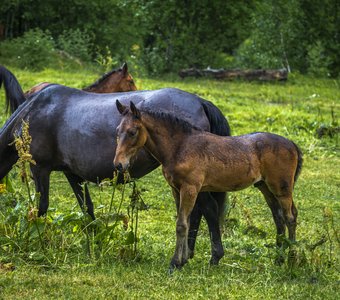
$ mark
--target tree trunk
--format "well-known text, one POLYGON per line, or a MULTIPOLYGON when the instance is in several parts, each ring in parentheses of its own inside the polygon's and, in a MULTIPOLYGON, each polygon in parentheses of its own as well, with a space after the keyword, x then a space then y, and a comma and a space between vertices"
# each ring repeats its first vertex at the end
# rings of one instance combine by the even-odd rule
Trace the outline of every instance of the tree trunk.
POLYGON ((189 77, 210 77, 216 79, 225 80, 242 79, 252 81, 252 80, 265 81, 286 81, 288 77, 288 73, 286 69, 279 69, 275 70, 269 69, 242 70, 238 69, 228 69, 230 70, 222 69, 209 69, 211 68, 203 69, 199 69, 191 68, 189 69, 184 69, 179 72, 179 76, 182 78, 189 77))

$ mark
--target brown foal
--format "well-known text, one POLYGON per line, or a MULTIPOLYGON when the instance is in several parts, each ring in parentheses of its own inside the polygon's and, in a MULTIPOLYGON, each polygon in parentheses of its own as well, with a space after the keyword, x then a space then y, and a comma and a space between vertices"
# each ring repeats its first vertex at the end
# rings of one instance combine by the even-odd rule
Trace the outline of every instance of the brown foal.
POLYGON ((220 192, 225 191, 237 191, 254 185, 262 192, 272 212, 277 231, 277 242, 279 246, 287 226, 290 241, 295 241, 296 229, 297 210, 293 202, 293 188, 302 167, 302 154, 298 147, 291 141, 281 136, 269 133, 254 133, 241 136, 223 137, 202 131, 168 113, 156 113, 151 111, 139 109, 131 102, 129 108, 123 105, 117 100, 117 109, 123 116, 121 123, 117 128, 118 142, 114 162, 115 167, 122 172, 128 169, 131 158, 143 147, 153 155, 160 163, 163 169, 163 175, 171 187, 176 201, 177 211, 176 236, 176 249, 170 264, 170 271, 184 265, 189 257, 187 241, 189 218, 199 192, 206 191, 220 192))

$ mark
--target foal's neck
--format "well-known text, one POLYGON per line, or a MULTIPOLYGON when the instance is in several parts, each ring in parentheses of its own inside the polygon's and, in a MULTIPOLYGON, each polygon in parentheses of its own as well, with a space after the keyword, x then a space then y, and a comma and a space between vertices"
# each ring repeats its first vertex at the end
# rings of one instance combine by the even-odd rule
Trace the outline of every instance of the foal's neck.
POLYGON ((195 134, 196 130, 189 125, 191 124, 187 124, 188 128, 184 131, 183 128, 186 124, 178 119, 173 118, 173 122, 156 117, 148 113, 142 113, 142 119, 145 120, 143 123, 146 128, 148 133, 148 137, 145 146, 146 150, 148 151, 163 165, 167 164, 178 152, 180 147, 182 147, 185 145, 185 141, 189 135, 195 134))

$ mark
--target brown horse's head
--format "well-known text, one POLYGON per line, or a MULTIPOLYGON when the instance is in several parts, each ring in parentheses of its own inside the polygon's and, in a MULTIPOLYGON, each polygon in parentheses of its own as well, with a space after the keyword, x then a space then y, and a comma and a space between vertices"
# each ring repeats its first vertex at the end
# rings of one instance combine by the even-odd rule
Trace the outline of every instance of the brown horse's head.
POLYGON ((131 75, 129 74, 127 65, 125 62, 121 67, 121 68, 113 70, 105 74, 93 84, 82 89, 85 91, 97 93, 108 93, 121 92, 136 91, 137 88, 131 75))
POLYGON ((137 89, 137 88, 134 82, 133 78, 130 73, 129 75, 127 64, 125 62, 119 70, 120 75, 121 73, 121 79, 118 84, 118 89, 120 89, 115 91, 119 92, 132 91, 136 91, 137 89))
POLYGON ((132 102, 130 102, 130 108, 126 107, 117 100, 116 105, 118 110, 123 117, 117 129, 117 145, 116 152, 114 160, 114 166, 118 171, 123 172, 127 170, 129 166, 131 158, 136 155, 139 149, 145 145, 147 138, 147 131, 142 122, 141 115, 140 111, 138 110, 132 102))

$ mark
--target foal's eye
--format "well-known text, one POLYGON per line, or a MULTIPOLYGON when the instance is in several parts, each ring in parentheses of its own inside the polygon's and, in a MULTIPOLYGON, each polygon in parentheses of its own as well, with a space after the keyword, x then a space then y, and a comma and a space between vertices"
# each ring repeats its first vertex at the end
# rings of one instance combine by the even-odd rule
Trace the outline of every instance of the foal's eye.
POLYGON ((128 136, 133 137, 137 135, 137 131, 138 132, 136 128, 134 128, 127 131, 128 136))

